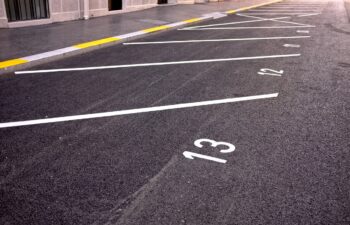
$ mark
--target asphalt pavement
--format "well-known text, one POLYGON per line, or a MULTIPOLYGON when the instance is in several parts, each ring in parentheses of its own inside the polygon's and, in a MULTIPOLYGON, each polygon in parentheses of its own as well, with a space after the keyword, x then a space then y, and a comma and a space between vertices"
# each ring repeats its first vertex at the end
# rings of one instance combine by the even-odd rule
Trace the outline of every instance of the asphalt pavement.
POLYGON ((0 147, 1 151, 0 184, 0 224, 172 224, 255 224, 335 224, 343 225, 350 224, 350 129, 349 125, 350 95, 350 35, 338 27, 350 26, 343 1, 289 0, 217 19, 166 32, 16 72, 0 78, 0 147))
POLYGON ((223 12, 229 10, 265 3, 268 0, 226 0, 218 2, 208 2, 204 4, 193 4, 163 5, 139 11, 131 12, 99 17, 92 17, 88 20, 79 20, 62 22, 44 25, 8 29, 6 28, 0 29, 0 41, 1 45, 0 52, 0 61, 2 61, 38 54, 82 43, 113 36, 121 35, 145 29, 159 25, 163 25, 202 16, 203 15, 215 12, 223 12))

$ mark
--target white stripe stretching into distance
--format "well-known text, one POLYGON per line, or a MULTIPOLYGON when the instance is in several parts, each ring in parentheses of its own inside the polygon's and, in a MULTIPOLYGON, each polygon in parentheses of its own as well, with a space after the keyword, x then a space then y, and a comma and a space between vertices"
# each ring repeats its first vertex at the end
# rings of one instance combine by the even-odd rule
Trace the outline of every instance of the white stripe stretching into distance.
POLYGON ((304 12, 309 13, 309 12, 313 13, 318 10, 297 9, 298 10, 290 9, 260 9, 258 10, 249 10, 249 12, 304 12))
POLYGON ((295 8, 302 7, 318 7, 316 8, 326 7, 323 5, 272 5, 268 7, 297 7, 295 8))
POLYGON ((319 7, 307 7, 309 6, 304 7, 300 7, 286 6, 268 6, 264 7, 260 7, 259 9, 292 9, 290 8, 295 9, 305 9, 303 8, 308 9, 319 9, 319 7))
POLYGON ((301 45, 293 44, 285 44, 282 46, 286 47, 290 47, 299 48, 300 46, 301 45))
POLYGON ((314 13, 310 14, 298 15, 298 17, 304 17, 311 16, 320 15, 320 13, 314 13))
POLYGON ((327 5, 325 4, 292 4, 294 3, 289 4, 283 3, 285 4, 275 4, 272 6, 317 6, 321 7, 327 5))
POLYGON ((245 15, 305 15, 305 13, 289 13, 278 12, 274 13, 245 13, 245 15))
POLYGON ((316 27, 310 25, 293 22, 280 20, 280 19, 291 18, 289 17, 270 18, 266 18, 249 15, 246 13, 238 13, 237 16, 245 17, 249 18, 253 18, 254 20, 245 21, 233 22, 229 23, 213 24, 208 25, 196 26, 179 29, 180 30, 231 30, 250 29, 268 29, 289 28, 297 28, 316 27), (258 27, 217 27, 219 26, 236 24, 240 24, 256 22, 260 22, 261 21, 272 21, 281 23, 286 24, 290 24, 297 25, 299 26, 288 26, 258 27))
POLYGON ((220 42, 239 41, 243 41, 262 40, 269 40, 288 39, 295 39, 306 38, 310 38, 310 36, 291 36, 289 37, 271 37, 251 38, 244 38, 224 39, 219 39, 199 40, 194 40, 166 41, 145 42, 137 42, 123 43, 123 45, 144 45, 159 44, 163 44, 182 43, 187 43, 206 42, 220 42))
POLYGON ((259 10, 285 10, 298 11, 296 10, 300 11, 298 10, 313 11, 321 11, 324 9, 316 8, 269 8, 265 7, 267 8, 259 8, 259 10))
POLYGON ((163 62, 152 63, 132 64, 122 65, 100 66, 91 67, 73 68, 51 69, 43 70, 21 71, 16 71, 15 74, 26 74, 45 73, 62 72, 75 71, 98 70, 108 69, 127 68, 139 67, 154 66, 170 65, 189 64, 201 63, 216 62, 239 61, 243 60, 266 59, 273 58, 277 58, 296 57, 301 55, 299 54, 288 54, 286 55, 277 55, 259 56, 245 57, 229 58, 215 59, 193 60, 185 61, 163 62))
POLYGON ((324 7, 327 5, 313 4, 296 4, 292 5, 288 4, 272 4, 274 5, 269 5, 265 7, 324 7))
MULTIPOLYGON (((295 28, 311 28, 316 26, 277 26, 275 27, 219 27, 209 28, 205 28, 193 29, 197 31, 204 30, 238 30, 243 29, 241 30, 248 29, 278 29, 295 28)), ((190 29, 183 29, 186 30, 190 31, 190 29)))
MULTIPOLYGON (((259 19, 246 21, 231 22, 225 23, 214 24, 206 25, 196 26, 186 27, 178 30, 187 30, 199 28, 203 28, 212 27, 228 25, 239 24, 251 23, 255 22, 276 20, 281 19, 287 19, 291 17, 284 17, 272 18, 268 18, 254 17, 259 19)), ((243 16, 245 15, 241 14, 235 14, 238 16, 243 16)), ((286 22, 284 21, 278 21, 281 22, 286 22)), ((253 16, 249 16, 250 17, 248 18, 252 17, 253 16)), ((248 17, 248 16, 246 16, 244 17, 248 17)))
POLYGON ((297 33, 309 33, 309 31, 307 30, 297 30, 297 33))
POLYGON ((273 4, 276 6, 285 5, 292 6, 290 5, 303 6, 311 6, 309 5, 317 6, 315 5, 320 6, 324 6, 328 3, 300 3, 294 2, 296 3, 281 3, 273 4))
MULTIPOLYGON (((269 18, 271 19, 267 19, 269 20, 282 23, 297 25, 304 26, 308 26, 310 25, 299 23, 288 21, 282 21, 278 19, 274 18, 269 18)), ((239 16, 247 17, 249 18, 260 19, 264 19, 266 18, 254 16, 245 14, 239 14, 239 16)))
MULTIPOLYGON (((23 57, 22 59, 30 61, 33 61, 60 55, 81 49, 74 46, 70 46, 72 47, 68 47, 51 51, 37 54, 29 56, 23 57)), ((116 38, 123 39, 137 36, 147 34, 147 32, 145 32, 141 30, 141 31, 134 32, 116 36, 113 36, 116 38)), ((186 22, 179 22, 175 23, 168 24, 165 26, 174 27, 179 26, 187 24, 186 22)), ((202 17, 198 19, 201 20, 208 18, 207 16, 206 17, 202 17)))
POLYGON ((214 105, 220 104, 237 102, 253 100, 273 98, 277 97, 279 93, 274 93, 270 94, 265 94, 261 95, 231 98, 217 100, 201 101, 202 102, 184 103, 171 105, 150 107, 146 108, 133 109, 116 111, 79 115, 60 117, 41 119, 23 121, 0 123, 0 128, 4 128, 24 126, 42 124, 62 122, 80 120, 98 118, 117 116, 141 113, 160 111, 175 109, 189 108, 194 107, 214 105))

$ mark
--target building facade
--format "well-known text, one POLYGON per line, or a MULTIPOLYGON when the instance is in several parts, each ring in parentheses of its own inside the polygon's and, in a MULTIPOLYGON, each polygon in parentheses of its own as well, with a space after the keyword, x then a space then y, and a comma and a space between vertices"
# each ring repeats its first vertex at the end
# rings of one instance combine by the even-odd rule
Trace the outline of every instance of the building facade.
POLYGON ((29 26, 36 25, 80 19, 87 19, 92 17, 96 17, 144 9, 157 6, 159 4, 173 4, 177 3, 182 4, 193 4, 197 0, 0 0, 0 28, 5 28, 29 26))

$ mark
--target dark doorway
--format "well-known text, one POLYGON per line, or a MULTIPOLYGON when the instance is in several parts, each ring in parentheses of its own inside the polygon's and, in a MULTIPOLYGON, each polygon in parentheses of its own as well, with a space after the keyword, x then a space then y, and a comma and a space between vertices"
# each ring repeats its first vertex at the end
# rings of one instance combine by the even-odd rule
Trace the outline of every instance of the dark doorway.
POLYGON ((109 9, 110 11, 115 10, 121 10, 122 8, 122 0, 109 0, 109 9))
POLYGON ((6 9, 7 13, 8 21, 21 21, 26 20, 41 19, 48 18, 49 16, 49 9, 48 0, 5 0, 6 9))
POLYGON ((167 4, 168 2, 168 0, 158 0, 158 4, 167 4))

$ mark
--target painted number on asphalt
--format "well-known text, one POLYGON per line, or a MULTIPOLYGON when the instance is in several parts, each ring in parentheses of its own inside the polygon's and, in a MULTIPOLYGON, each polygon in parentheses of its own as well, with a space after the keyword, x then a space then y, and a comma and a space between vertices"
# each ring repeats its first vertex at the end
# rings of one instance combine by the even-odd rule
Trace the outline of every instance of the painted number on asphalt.
POLYGON ((263 68, 257 73, 260 75, 265 75, 276 76, 280 76, 285 72, 282 70, 275 70, 267 68, 263 68))
MULTIPOLYGON (((215 148, 216 147, 220 146, 223 147, 220 151, 222 153, 230 153, 234 151, 235 150, 235 146, 233 144, 226 142, 219 142, 209 139, 199 139, 195 141, 194 144, 196 147, 201 148, 205 145, 208 145, 215 148)), ((187 151, 184 151, 183 154, 186 158, 190 159, 199 158, 207 160, 214 161, 220 163, 225 163, 228 161, 227 160, 214 157, 201 154, 187 151)))
POLYGON ((202 143, 208 143, 213 147, 221 146, 225 146, 228 148, 219 151, 222 153, 229 153, 234 151, 235 150, 235 146, 232 144, 225 142, 218 142, 213 140, 207 139, 199 139, 194 142, 194 144, 195 146, 201 148, 203 147, 202 143))

